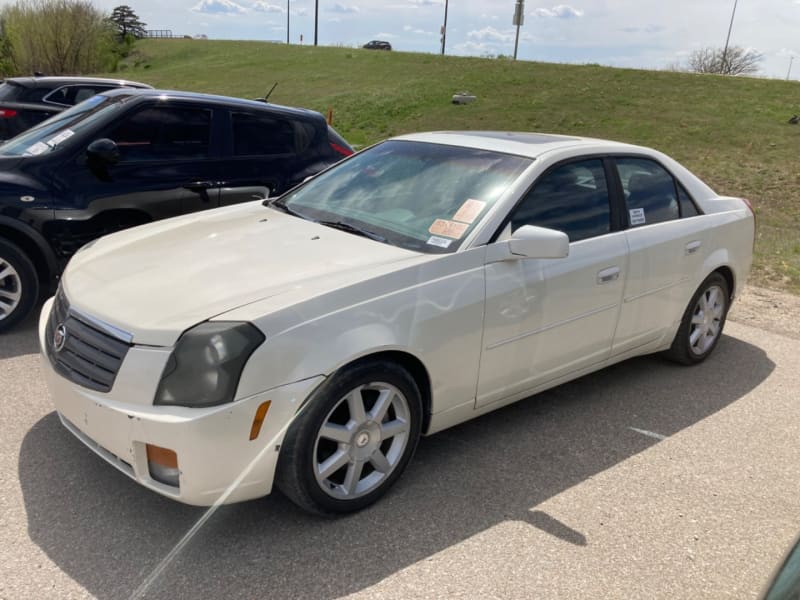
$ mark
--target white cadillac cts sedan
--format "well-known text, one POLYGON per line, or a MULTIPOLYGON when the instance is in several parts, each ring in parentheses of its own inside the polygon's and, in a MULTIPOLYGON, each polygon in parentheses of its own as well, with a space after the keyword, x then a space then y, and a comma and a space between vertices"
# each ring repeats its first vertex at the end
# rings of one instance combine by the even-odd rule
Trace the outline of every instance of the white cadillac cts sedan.
POLYGON ((274 484, 302 508, 325 514, 353 511, 373 503, 400 477, 420 438, 629 357, 660 351, 686 365, 705 360, 720 340, 728 308, 747 277, 752 257, 755 218, 747 201, 720 196, 676 162, 655 150, 607 141, 527 133, 447 132, 403 136, 378 144, 338 164, 277 199, 237 205, 151 224, 105 237, 76 254, 66 270, 57 295, 44 305, 39 332, 47 381, 62 424, 99 455, 144 486, 182 502, 202 506, 268 495, 274 484))

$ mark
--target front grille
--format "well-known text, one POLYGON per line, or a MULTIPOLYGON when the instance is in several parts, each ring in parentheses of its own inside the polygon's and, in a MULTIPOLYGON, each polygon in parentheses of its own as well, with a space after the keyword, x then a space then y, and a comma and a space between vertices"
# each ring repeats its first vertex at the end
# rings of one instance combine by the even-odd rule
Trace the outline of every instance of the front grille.
POLYGON ((128 351, 130 344, 102 330, 70 309, 63 293, 60 289, 56 295, 46 329, 45 350, 48 357, 55 370, 68 379, 84 387, 101 392, 107 392, 111 390, 118 371, 128 351), (63 345, 60 350, 56 350, 56 333, 60 326, 65 333, 63 345))

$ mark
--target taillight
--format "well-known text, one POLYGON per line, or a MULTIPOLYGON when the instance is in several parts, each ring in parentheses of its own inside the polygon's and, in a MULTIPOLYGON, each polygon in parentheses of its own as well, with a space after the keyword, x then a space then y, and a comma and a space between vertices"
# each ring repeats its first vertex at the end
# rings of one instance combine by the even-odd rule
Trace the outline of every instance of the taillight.
POLYGON ((353 151, 339 145, 333 142, 329 142, 331 148, 336 152, 341 155, 345 157, 352 155, 353 151))
POLYGON ((12 109, 8 109, 0 108, 0 118, 11 118, 16 116, 17 115, 17 111, 12 109))

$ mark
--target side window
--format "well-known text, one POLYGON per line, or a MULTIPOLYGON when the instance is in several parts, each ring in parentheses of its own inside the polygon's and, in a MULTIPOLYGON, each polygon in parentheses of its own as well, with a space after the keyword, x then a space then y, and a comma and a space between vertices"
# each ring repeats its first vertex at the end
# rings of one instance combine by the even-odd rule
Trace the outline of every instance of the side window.
POLYGON ((57 104, 65 106, 72 104, 69 99, 69 95, 70 87, 65 86, 55 90, 51 93, 45 96, 42 100, 45 102, 57 104))
POLYGON ((610 214, 608 189, 602 159, 592 159, 562 165, 540 178, 512 214, 511 221, 512 232, 524 225, 534 225, 558 230, 568 234, 571 243, 577 241, 601 235, 610 232, 610 214))
POLYGON ((682 185, 678 184, 678 195, 680 206, 680 213, 682 218, 694 216, 700 214, 696 206, 685 190, 682 185))
POLYGON ((672 175, 656 162, 647 159, 619 158, 616 162, 621 181, 626 203, 629 225, 634 227, 669 221, 680 218, 680 210, 676 183, 672 175))
POLYGON ((107 136, 115 142, 119 148, 121 161, 146 161, 207 158, 210 151, 211 111, 204 109, 173 107, 152 107, 140 111, 128 117, 107 136))
POLYGON ((233 133, 234 156, 241 156, 291 154, 297 151, 298 142, 292 122, 264 114, 235 112, 231 114, 233 133))

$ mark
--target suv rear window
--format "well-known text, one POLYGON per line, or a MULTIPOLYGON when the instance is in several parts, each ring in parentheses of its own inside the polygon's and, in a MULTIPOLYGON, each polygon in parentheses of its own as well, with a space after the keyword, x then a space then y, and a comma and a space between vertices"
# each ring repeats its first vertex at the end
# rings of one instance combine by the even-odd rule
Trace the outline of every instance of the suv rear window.
MULTIPOLYGON (((233 134, 234 156, 291 154, 296 153, 298 149, 298 137, 292 122, 266 114, 260 114, 240 112, 231 113, 233 134)), ((307 146, 309 140, 305 134, 305 145, 307 146)))

